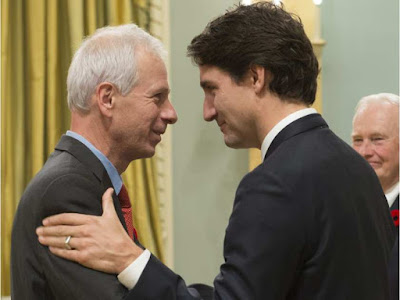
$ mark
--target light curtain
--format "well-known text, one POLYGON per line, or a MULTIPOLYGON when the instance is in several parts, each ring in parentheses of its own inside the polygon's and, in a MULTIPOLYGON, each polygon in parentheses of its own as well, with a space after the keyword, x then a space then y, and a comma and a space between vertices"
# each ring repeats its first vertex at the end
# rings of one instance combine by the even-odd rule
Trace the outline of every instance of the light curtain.
MULTIPOLYGON (((66 102, 66 77, 70 61, 74 52, 80 44, 83 37, 94 32, 96 28, 133 22, 147 30, 150 26, 150 0, 1 0, 1 34, 2 48, 1 57, 2 61, 1 70, 1 157, 2 161, 1 176, 1 207, 2 217, 1 221, 2 277, 2 295, 8 295, 10 291, 10 253, 12 221, 19 200, 27 184, 40 169, 53 149, 60 137, 69 127, 69 112, 66 102)), ((142 244, 163 260, 164 258, 157 193, 156 171, 155 160, 147 159, 133 162, 126 171, 123 177, 133 203, 133 218, 142 244)))

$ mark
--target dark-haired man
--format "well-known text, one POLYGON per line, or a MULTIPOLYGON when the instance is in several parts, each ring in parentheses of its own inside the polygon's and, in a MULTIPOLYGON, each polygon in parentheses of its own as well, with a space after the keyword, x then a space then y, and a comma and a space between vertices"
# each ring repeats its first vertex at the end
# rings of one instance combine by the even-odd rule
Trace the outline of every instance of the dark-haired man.
MULTIPOLYGON (((223 134, 226 145, 233 148, 260 147, 263 157, 262 164, 245 176, 238 187, 233 209, 226 232, 224 247, 225 262, 215 280, 212 299, 388 299, 387 263, 394 240, 394 229, 379 182, 366 162, 350 147, 334 135, 320 115, 309 106, 314 102, 317 85, 318 64, 310 42, 304 32, 302 24, 278 6, 265 2, 247 6, 239 6, 211 22, 200 35, 194 38, 188 48, 188 54, 200 68, 200 84, 205 94, 203 115, 206 121, 216 121, 223 134)), ((75 252, 62 249, 63 236, 81 236, 80 230, 73 226, 50 226, 61 224, 79 224, 89 230, 93 225, 93 217, 78 215, 59 215, 45 221, 46 227, 38 229, 41 243, 58 247, 52 250, 56 254, 92 267, 114 273, 124 272, 135 265, 134 244, 122 237, 118 246, 107 249, 101 246, 87 246, 88 242, 76 243, 75 252), (88 252, 96 253, 103 259, 83 259, 88 252)), ((152 256, 147 263, 140 278, 129 294, 129 299, 197 299, 189 294, 184 281, 152 256)), ((108 232, 94 232, 86 241, 111 238, 113 233, 108 232)), ((100 218, 95 222, 114 223, 112 218, 100 218)))

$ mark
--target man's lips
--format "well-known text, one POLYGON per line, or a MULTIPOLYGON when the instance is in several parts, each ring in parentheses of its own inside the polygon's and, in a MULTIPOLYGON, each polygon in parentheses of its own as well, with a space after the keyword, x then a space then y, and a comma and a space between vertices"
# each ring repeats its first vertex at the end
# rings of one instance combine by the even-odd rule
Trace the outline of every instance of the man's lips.
POLYGON ((155 143, 158 144, 160 141, 161 143, 162 138, 162 134, 166 131, 165 130, 161 130, 155 131, 157 130, 152 130, 153 135, 154 134, 153 138, 155 143))
POLYGON ((378 167, 379 167, 383 164, 381 162, 373 161, 368 161, 368 162, 373 168, 378 167))
POLYGON ((227 123, 223 122, 219 122, 221 123, 217 122, 218 126, 219 126, 221 131, 223 131, 223 130, 225 126, 223 126, 227 123))
POLYGON ((158 135, 161 135, 165 133, 166 129, 165 127, 164 129, 158 130, 154 130, 152 131, 158 135))

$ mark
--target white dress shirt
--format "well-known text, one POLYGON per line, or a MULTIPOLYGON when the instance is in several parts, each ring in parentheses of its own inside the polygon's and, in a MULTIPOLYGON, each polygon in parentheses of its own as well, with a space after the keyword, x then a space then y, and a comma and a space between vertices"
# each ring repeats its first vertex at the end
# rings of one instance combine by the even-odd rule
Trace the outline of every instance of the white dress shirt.
POLYGON ((389 189, 389 190, 385 195, 388 202, 389 208, 392 206, 396 199, 399 194, 399 182, 397 182, 393 187, 389 189))
POLYGON ((117 276, 120 283, 124 285, 125 287, 129 289, 133 289, 136 285, 141 275, 149 260, 151 255, 150 251, 146 249, 142 254, 125 269, 117 276))
POLYGON ((267 152, 275 137, 287 126, 291 123, 305 116, 316 113, 318 112, 313 108, 306 108, 295 112, 289 115, 277 123, 266 136, 263 141, 261 148, 262 161, 263 161, 267 152))

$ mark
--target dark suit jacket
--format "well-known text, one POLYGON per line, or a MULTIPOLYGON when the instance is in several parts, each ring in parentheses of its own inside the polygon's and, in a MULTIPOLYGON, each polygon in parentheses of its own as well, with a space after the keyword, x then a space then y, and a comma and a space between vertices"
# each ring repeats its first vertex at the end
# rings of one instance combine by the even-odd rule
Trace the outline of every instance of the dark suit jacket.
MULTIPOLYGON (((341 300, 345 299, 382 300, 389 299, 387 264, 394 241, 394 229, 385 197, 374 171, 365 160, 330 130, 320 115, 313 114, 293 122, 280 132, 274 140, 263 163, 243 178, 237 190, 232 214, 226 232, 224 247, 225 262, 214 282, 214 299, 300 299, 341 300)), ((196 299, 188 293, 184 281, 152 256, 137 285, 128 295, 128 299, 196 299)))
MULTIPOLYGON (((115 275, 106 274, 86 268, 76 263, 59 258, 49 252, 48 248, 39 244, 35 231, 36 227, 40 226, 43 218, 52 215, 65 212, 76 212, 94 215, 102 215, 101 197, 105 190, 112 185, 108 175, 102 164, 92 152, 84 145, 75 139, 64 135, 42 169, 29 184, 21 199, 15 216, 12 233, 11 271, 12 275, 12 300, 79 299, 121 299, 127 293, 127 289, 122 286, 115 275)), ((114 202, 121 223, 125 226, 117 196, 113 194, 114 202)))
POLYGON ((395 226, 396 226, 397 232, 395 244, 392 251, 391 258, 389 264, 389 284, 390 290, 391 300, 399 300, 399 197, 398 195, 395 201, 390 208, 395 226))

